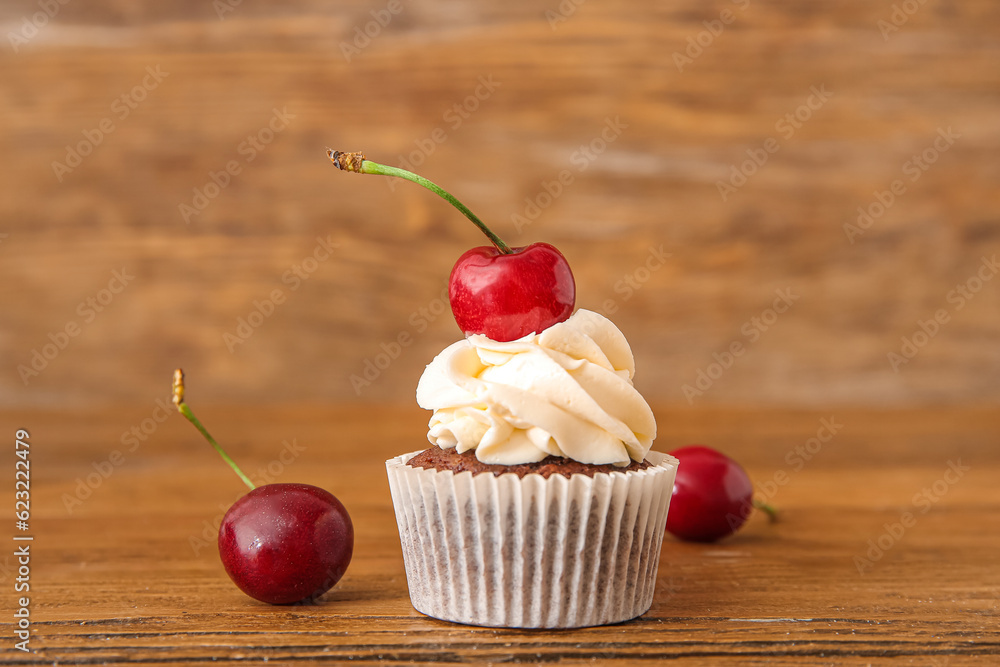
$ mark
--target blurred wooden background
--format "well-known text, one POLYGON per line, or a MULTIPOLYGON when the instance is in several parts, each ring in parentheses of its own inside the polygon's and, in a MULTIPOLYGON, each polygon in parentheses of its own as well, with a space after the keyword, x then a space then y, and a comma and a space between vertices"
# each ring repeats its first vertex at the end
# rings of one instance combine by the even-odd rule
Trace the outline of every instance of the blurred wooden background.
POLYGON ((459 333, 441 297, 453 260, 484 238, 449 205, 412 184, 337 172, 324 149, 363 150, 375 161, 412 167, 453 192, 513 245, 545 240, 563 249, 576 273, 580 306, 608 312, 634 345, 640 390, 658 404, 913 405, 1000 401, 1000 281, 990 260, 1000 252, 1000 6, 990 0, 905 2, 601 2, 597 0, 471 3, 447 1, 287 2, 5 1, 0 7, 0 324, 0 402, 9 407, 79 406, 167 397, 173 367, 186 367, 192 402, 410 401, 422 367, 459 333), (751 174, 723 198, 717 183, 731 181, 734 169, 751 174), (778 290, 795 297, 785 313, 769 312, 778 290), (917 354, 894 369, 889 352, 905 357, 904 336, 917 354), (858 206, 873 212, 872 224, 857 235, 858 206), (240 317, 260 324, 240 332, 240 317), (734 342, 744 354, 725 357, 734 342))

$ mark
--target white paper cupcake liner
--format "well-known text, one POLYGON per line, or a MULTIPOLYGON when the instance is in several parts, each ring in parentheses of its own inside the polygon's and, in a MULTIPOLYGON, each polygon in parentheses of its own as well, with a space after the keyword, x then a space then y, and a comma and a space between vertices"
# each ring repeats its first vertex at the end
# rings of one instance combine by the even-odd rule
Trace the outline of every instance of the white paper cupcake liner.
POLYGON ((648 453, 649 468, 639 471, 551 477, 460 473, 414 468, 405 464, 417 451, 385 462, 399 531, 411 601, 416 610, 436 618, 465 624, 500 627, 563 628, 601 625, 626 621, 647 612, 652 603, 659 557, 677 463, 675 458, 656 452, 648 453))

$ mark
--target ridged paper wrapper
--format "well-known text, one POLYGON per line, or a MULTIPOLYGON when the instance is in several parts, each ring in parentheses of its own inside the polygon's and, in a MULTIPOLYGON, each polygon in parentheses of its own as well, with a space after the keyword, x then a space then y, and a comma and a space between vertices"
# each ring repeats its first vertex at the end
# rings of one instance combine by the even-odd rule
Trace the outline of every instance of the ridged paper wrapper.
POLYGON ((405 463, 419 452, 412 452, 385 462, 399 531, 411 603, 417 611, 438 619, 479 626, 530 628, 565 628, 604 625, 633 619, 645 613, 652 604, 661 547, 678 460, 660 452, 648 452, 646 470, 566 476, 518 475, 443 471, 410 467, 405 463))

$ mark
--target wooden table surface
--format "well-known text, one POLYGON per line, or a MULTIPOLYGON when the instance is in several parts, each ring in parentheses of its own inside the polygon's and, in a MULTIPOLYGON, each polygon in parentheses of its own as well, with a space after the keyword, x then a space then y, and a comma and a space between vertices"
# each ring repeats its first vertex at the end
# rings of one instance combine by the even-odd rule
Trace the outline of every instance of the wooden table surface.
MULTIPOLYGON (((12 470, 15 429, 31 432, 32 512, 29 531, 20 533, 10 521, 9 535, 30 535, 30 654, 15 650, 10 612, 3 618, 0 664, 67 664, 232 661, 378 661, 390 664, 511 662, 575 664, 670 660, 677 664, 995 664, 1000 654, 1000 484, 999 418, 995 409, 975 408, 885 412, 848 411, 808 412, 658 408, 660 451, 697 441, 719 446, 746 465, 762 497, 781 508, 777 524, 755 514, 739 535, 710 546, 665 539, 652 609, 638 620, 615 626, 566 631, 501 630, 459 626, 421 616, 409 604, 402 560, 383 464, 386 457, 423 447, 426 413, 409 406, 200 407, 189 395, 196 413, 256 481, 300 481, 324 486, 346 503, 356 526, 354 561, 342 581, 314 606, 269 606, 247 598, 230 583, 217 557, 214 525, 245 488, 184 420, 149 404, 88 413, 44 411, 0 413, 12 470), (143 439, 128 437, 133 426, 143 439)), ((17 561, 9 547, 0 562, 5 604, 14 609, 17 561)), ((12 482, 3 497, 13 505, 12 482)))

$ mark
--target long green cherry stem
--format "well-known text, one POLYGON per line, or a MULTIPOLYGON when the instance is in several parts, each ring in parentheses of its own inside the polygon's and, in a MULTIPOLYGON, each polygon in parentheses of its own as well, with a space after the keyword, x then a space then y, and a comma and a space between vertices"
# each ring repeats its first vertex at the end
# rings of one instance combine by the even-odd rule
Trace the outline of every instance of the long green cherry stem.
POLYGON ((194 425, 247 486, 252 490, 256 488, 253 483, 221 447, 195 416, 184 401, 184 375, 181 368, 175 370, 173 381, 173 402, 180 413, 194 425))
POLYGON ((752 503, 753 507, 766 513, 771 523, 778 521, 778 512, 775 507, 767 503, 756 498, 753 498, 752 503))
POLYGON ((424 177, 403 169, 380 164, 366 159, 362 152, 345 152, 328 149, 327 154, 330 160, 341 170, 363 174, 371 174, 382 175, 400 178, 413 182, 435 193, 450 203, 478 227, 490 240, 498 250, 505 254, 512 254, 513 250, 492 231, 470 210, 452 195, 439 186, 424 177))

